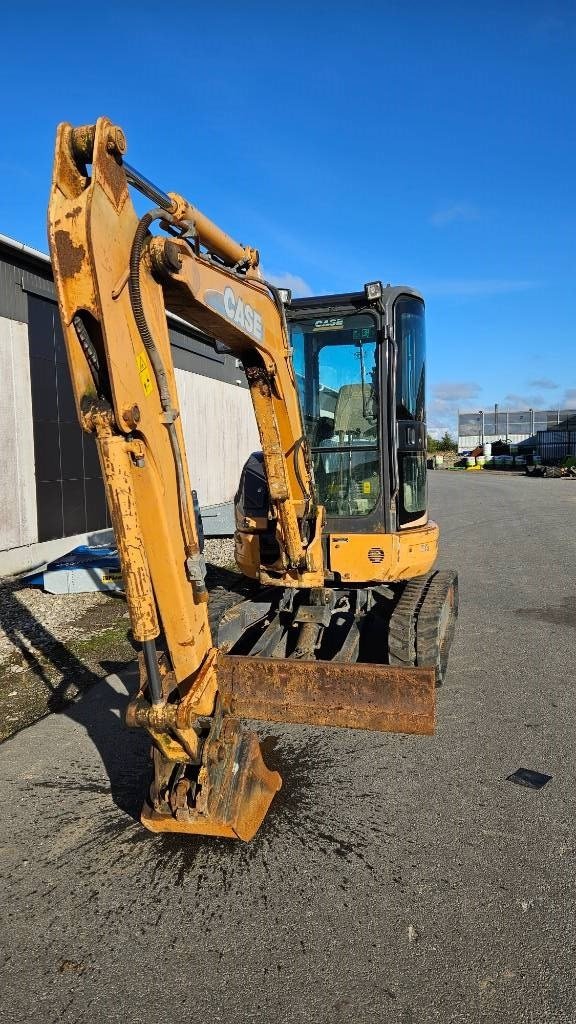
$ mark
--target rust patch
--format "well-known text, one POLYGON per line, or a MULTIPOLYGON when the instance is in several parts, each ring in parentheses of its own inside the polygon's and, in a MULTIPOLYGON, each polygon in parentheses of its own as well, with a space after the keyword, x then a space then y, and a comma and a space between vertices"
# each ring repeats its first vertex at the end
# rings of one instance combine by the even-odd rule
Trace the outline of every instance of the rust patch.
POLYGON ((63 277, 66 279, 76 276, 82 269, 86 254, 83 245, 75 246, 68 232, 64 230, 58 230, 55 234, 55 244, 57 252, 59 269, 63 277))
POLYGON ((125 172, 121 162, 115 156, 111 156, 107 163, 105 184, 112 197, 117 209, 120 210, 124 203, 128 195, 125 172))
POLYGON ((78 206, 65 214, 66 219, 72 219, 78 216, 83 210, 82 206, 78 206))
POLYGON ((237 656, 219 654, 217 668, 219 691, 225 707, 240 718, 318 726, 339 727, 429 735, 434 734, 435 716, 435 674, 432 668, 387 666, 374 664, 275 659, 237 656))

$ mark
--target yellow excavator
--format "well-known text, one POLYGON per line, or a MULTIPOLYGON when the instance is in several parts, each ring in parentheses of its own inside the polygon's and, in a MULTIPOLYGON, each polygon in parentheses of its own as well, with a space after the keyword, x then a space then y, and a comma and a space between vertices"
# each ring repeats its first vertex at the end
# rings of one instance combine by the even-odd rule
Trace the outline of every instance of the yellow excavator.
POLYGON ((149 830, 252 839, 265 816, 282 779, 264 764, 258 739, 242 719, 426 734, 434 732, 435 685, 443 678, 457 611, 457 575, 433 571, 439 528, 427 518, 424 403, 423 301, 414 290, 369 283, 363 293, 292 301, 262 278, 257 250, 234 241, 180 194, 163 192, 125 161, 126 139, 121 128, 104 117, 91 126, 59 125, 48 217, 50 252, 80 426, 94 434, 121 563, 134 640, 141 644, 139 690, 127 707, 126 723, 147 730, 152 742, 153 781, 140 819, 149 830), (254 597, 226 611, 215 646, 209 626, 205 569, 187 467, 166 318, 167 309, 226 345, 243 362, 263 449, 244 468, 236 502, 236 551, 239 567, 263 586, 254 597), (139 219, 128 190, 133 187, 156 206, 139 219))

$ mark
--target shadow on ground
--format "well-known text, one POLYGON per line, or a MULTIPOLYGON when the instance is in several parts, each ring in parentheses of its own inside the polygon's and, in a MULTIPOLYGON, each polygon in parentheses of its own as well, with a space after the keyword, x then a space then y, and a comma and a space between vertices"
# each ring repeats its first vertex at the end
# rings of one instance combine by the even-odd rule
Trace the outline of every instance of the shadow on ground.
MULTIPOLYGON (((105 634, 99 647, 96 636, 92 646, 88 612, 79 622, 86 623, 86 640, 79 643, 86 646, 86 660, 71 649, 74 644, 58 640, 18 597, 18 590, 25 587, 24 583, 4 586, 0 606, 0 625, 26 671, 10 677, 9 687, 19 689, 15 718, 0 734, 7 738, 50 713, 62 713, 83 727, 98 751, 109 779, 113 798, 119 809, 138 819, 150 773, 149 757, 150 739, 142 730, 129 730, 124 724, 125 707, 138 684, 138 669, 130 639, 126 643, 126 658, 118 659, 105 634), (105 680, 105 676, 120 674, 128 692, 105 680)), ((207 568, 207 583, 210 594, 210 622, 215 638, 219 619, 226 609, 253 592, 256 584, 233 571, 210 564, 207 568)), ((124 602, 124 595, 109 594, 111 600, 124 602)))

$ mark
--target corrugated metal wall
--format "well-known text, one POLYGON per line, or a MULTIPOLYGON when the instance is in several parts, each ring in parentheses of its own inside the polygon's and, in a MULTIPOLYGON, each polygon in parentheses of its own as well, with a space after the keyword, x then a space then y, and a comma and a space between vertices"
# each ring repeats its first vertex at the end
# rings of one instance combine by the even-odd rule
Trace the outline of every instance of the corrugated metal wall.
POLYGON ((261 447, 249 391, 203 376, 177 369, 175 371, 192 486, 197 491, 200 505, 214 505, 232 500, 238 486, 241 470, 248 455, 261 447))
POLYGON ((27 297, 22 288, 22 269, 13 262, 4 250, 0 255, 0 315, 9 319, 23 323, 27 322, 27 297))

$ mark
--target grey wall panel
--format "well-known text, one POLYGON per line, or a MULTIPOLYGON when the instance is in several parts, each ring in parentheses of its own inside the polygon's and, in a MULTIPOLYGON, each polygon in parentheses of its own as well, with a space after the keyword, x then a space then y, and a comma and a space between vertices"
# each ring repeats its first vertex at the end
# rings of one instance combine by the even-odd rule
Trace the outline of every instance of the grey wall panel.
POLYGON ((33 425, 27 331, 26 324, 0 317, 0 378, 3 384, 3 391, 0 409, 0 551, 32 543, 37 541, 33 425))
POLYGON ((50 299, 55 302, 57 301, 55 286, 51 276, 50 266, 46 264, 46 276, 25 270, 21 273, 21 286, 24 292, 46 298, 50 299), (49 272, 50 276, 47 276, 49 272))
POLYGON ((27 290, 55 299, 55 295, 51 269, 48 258, 33 250, 27 249, 19 243, 0 235, 0 315, 21 322, 27 322, 27 290))
POLYGON ((170 337, 173 361, 175 368, 187 371, 238 386, 248 388, 243 368, 237 364, 237 359, 233 355, 216 352, 214 348, 204 341, 186 334, 181 330, 170 328, 170 337))
POLYGON ((250 454, 261 447, 249 391, 221 381, 176 369, 176 379, 192 487, 197 490, 200 506, 214 505, 228 502, 233 498, 238 486, 242 467, 250 454))

